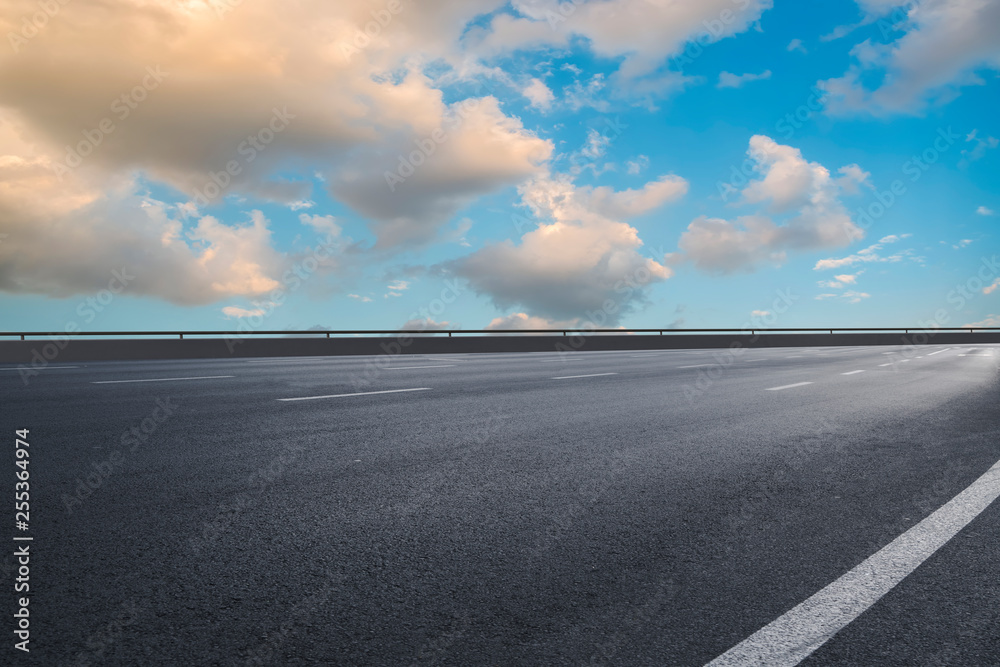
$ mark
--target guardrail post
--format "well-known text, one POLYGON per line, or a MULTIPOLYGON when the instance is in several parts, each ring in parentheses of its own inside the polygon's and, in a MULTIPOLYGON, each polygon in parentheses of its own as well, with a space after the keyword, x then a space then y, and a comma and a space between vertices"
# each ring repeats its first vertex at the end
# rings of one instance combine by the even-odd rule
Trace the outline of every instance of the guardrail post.
POLYGON ((23 334, 21 334, 20 338, 23 342, 25 339, 25 335, 23 334))
POLYGON ((328 339, 330 338, 330 334, 328 331, 326 334, 326 338, 328 339))
POLYGON ((179 335, 179 339, 182 340, 183 340, 183 333, 180 333, 179 335))
POLYGON ((448 337, 451 338, 452 336, 452 332, 448 332, 448 337))

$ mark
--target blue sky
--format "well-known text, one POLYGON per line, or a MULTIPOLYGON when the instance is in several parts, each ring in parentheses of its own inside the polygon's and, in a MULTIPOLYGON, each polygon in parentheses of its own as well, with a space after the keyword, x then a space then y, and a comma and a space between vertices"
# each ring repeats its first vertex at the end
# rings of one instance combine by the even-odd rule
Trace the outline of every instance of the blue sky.
POLYGON ((720 0, 664 5, 638 0, 499 2, 360 2, 305 3, 294 13, 266 1, 252 8, 234 3, 119 3, 119 20, 95 23, 84 1, 66 7, 28 38, 16 10, 3 28, 10 44, 0 59, 0 291, 8 330, 61 330, 72 323, 85 330, 373 328, 680 327, 1000 325, 1000 270, 991 262, 1000 249, 1000 125, 1000 13, 996 3, 968 0, 826 2, 819 13, 814 3, 720 0), (141 39, 151 24, 172 32, 173 41, 141 39), (111 33, 130 29, 138 36, 119 49, 111 33))

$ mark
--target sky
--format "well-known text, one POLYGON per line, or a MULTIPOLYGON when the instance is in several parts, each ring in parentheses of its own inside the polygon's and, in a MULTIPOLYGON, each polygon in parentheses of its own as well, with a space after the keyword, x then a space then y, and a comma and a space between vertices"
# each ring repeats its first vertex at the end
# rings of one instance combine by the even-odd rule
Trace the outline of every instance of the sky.
POLYGON ((685 328, 1000 326, 1000 3, 995 0, 829 0, 821 3, 772 0, 422 0, 99 0, 7 0, 0 24, 6 43, 0 49, 0 304, 5 330, 49 331, 362 329, 685 328))

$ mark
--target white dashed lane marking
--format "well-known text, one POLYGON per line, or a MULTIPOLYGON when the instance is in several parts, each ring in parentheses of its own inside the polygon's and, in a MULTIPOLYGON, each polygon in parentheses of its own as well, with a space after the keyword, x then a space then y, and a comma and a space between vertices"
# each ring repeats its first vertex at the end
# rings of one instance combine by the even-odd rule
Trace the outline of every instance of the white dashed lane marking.
POLYGON ((213 376, 191 377, 162 378, 124 380, 102 381, 91 382, 93 384, 133 383, 156 382, 195 380, 218 379, 236 377, 229 375, 224 376, 213 376))
POLYGON ((275 400, 286 402, 312 400, 335 398, 359 396, 398 393, 422 391, 430 390, 432 388, 413 388, 409 389, 385 390, 382 391, 362 392, 328 395, 288 398, 280 398, 275 400))
POLYGON ((811 382, 801 382, 797 383, 770 388, 767 389, 767 391, 778 391, 807 385, 814 384, 811 382))

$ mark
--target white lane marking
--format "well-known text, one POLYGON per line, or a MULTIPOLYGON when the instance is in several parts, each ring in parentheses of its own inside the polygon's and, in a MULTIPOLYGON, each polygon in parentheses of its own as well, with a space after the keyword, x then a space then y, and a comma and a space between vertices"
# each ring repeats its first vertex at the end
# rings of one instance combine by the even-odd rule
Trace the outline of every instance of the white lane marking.
POLYGON ((777 391, 792 388, 808 385, 812 384, 812 382, 802 382, 766 389, 769 391, 777 391))
POLYGON ((901 363, 910 361, 910 359, 903 359, 899 362, 901 363))
POLYGON ((866 372, 863 370, 857 370, 853 371, 842 373, 842 375, 852 375, 861 373, 866 372))
POLYGON ((290 357, 279 359, 269 359, 249 360, 245 360, 246 363, 285 363, 289 361, 307 361, 316 360, 331 359, 335 357, 290 357))
POLYGON ((567 358, 565 359, 560 359, 540 360, 539 364, 540 363, 560 363, 566 361, 577 361, 584 360, 581 358, 567 358))
POLYGON ((802 355, 791 355, 789 356, 784 357, 788 359, 797 358, 801 358, 802 355))
POLYGON ((447 365, 426 365, 416 366, 392 367, 388 367, 384 370, 405 370, 410 369, 431 368, 454 367, 456 364, 449 364, 447 365))
POLYGON ((612 375, 617 375, 617 373, 612 372, 610 373, 603 373, 583 375, 554 377, 550 379, 554 379, 552 380, 570 379, 605 376, 612 375))
MULTIPOLYGON (((32 367, 25 367, 25 370, 29 370, 33 371, 38 370, 65 369, 75 368, 79 368, 79 366, 44 366, 37 369, 32 367)), ((23 369, 19 368, 4 368, 0 369, 6 371, 17 371, 23 369)))
POLYGON ((932 356, 949 350, 952 348, 944 348, 946 349, 939 350, 931 353, 926 356, 932 356))
POLYGON ((100 381, 92 382, 92 384, 132 383, 151 382, 176 381, 191 380, 219 379, 236 377, 231 375, 226 375, 222 376, 211 376, 189 377, 165 378, 141 379, 106 381, 100 381))
POLYGON ((369 392, 361 392, 341 394, 288 398, 280 398, 275 400, 287 402, 324 399, 333 398, 348 397, 368 395, 385 394, 410 392, 430 390, 432 388, 413 388, 409 389, 386 390, 369 392))
POLYGON ((880 367, 891 366, 892 364, 892 362, 890 362, 888 363, 881 364, 879 365, 880 367))
POLYGON ((681 369, 699 368, 713 366, 718 364, 697 364, 695 365, 690 365, 678 367, 676 368, 681 369))
POLYGON ((890 591, 995 501, 1000 495, 1000 460, 984 474, 942 507, 844 575, 709 663, 707 667, 724 667, 740 665, 762 665, 790 667, 801 662, 890 591))

